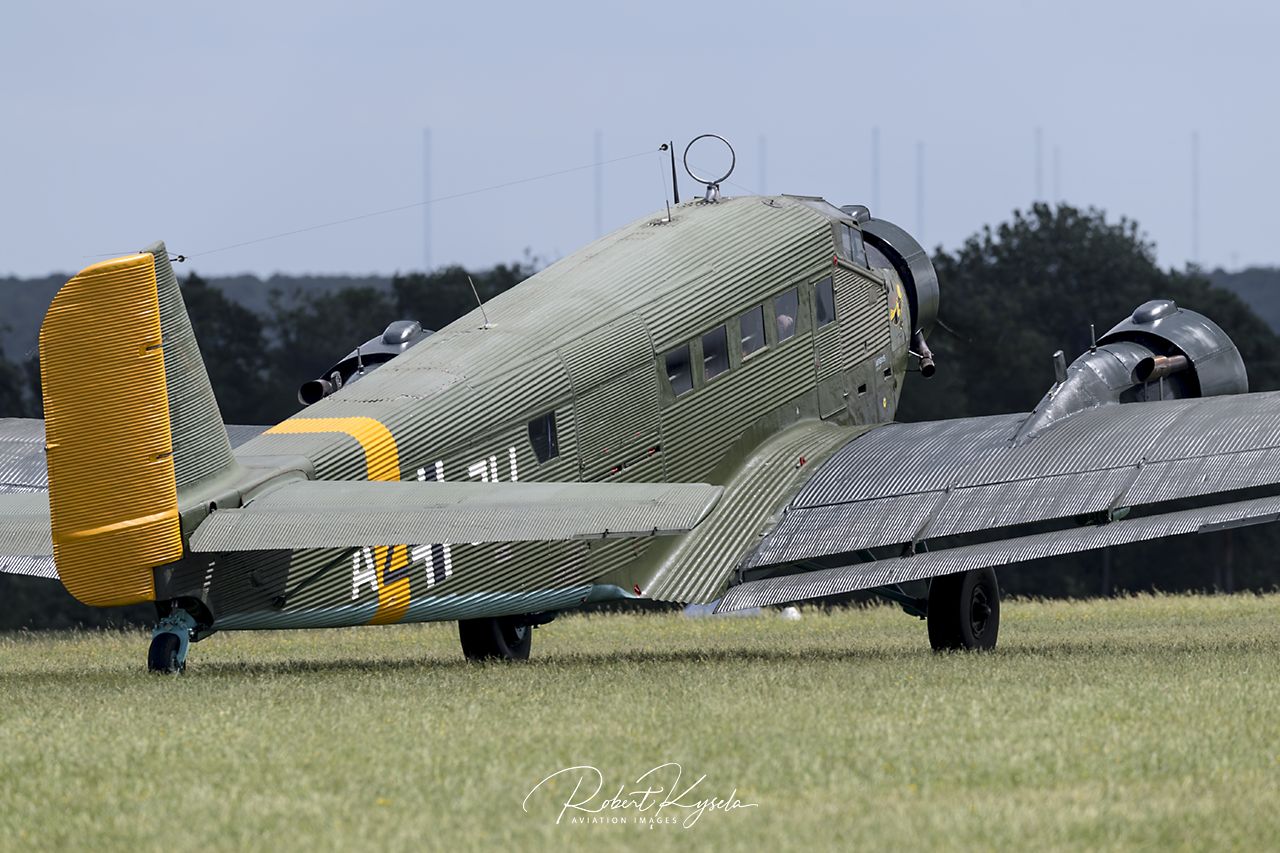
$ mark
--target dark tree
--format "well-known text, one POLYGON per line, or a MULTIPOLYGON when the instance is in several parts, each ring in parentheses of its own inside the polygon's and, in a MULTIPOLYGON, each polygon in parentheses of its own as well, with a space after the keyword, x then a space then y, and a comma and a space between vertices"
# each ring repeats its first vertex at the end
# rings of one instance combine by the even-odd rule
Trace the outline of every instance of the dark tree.
POLYGON ((328 293, 306 296, 299 291, 289 296, 275 290, 270 297, 271 313, 267 322, 271 361, 268 373, 271 398, 264 411, 266 422, 274 423, 296 412, 301 407, 295 395, 302 382, 318 377, 327 368, 370 338, 380 335, 389 323, 398 318, 399 313, 393 299, 387 292, 369 287, 356 287, 328 293))
POLYGON ((393 278, 392 287, 398 311, 405 318, 417 320, 429 329, 439 329, 477 307, 475 294, 486 301, 520 283, 537 271, 538 260, 527 254, 524 261, 506 265, 498 265, 488 270, 471 273, 459 266, 446 267, 428 274, 414 273, 403 276, 398 274, 393 278), (474 295, 468 280, 468 274, 477 289, 474 295))
POLYGON ((182 281, 182 292, 197 341, 200 347, 223 418, 227 423, 264 423, 275 391, 266 384, 271 360, 267 349, 262 320, 256 313, 227 298, 221 290, 208 284, 193 271, 182 281))

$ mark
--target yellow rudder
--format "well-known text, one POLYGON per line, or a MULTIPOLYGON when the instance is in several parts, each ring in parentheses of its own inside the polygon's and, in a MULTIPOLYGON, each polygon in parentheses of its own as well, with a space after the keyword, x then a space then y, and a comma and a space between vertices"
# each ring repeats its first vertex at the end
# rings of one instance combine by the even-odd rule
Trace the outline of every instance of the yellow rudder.
POLYGON ((65 586, 80 602, 101 607, 151 601, 155 598, 153 569, 182 558, 183 553, 154 256, 146 252, 91 265, 67 282, 53 300, 40 332, 41 377, 43 385, 52 538, 56 567, 65 586))

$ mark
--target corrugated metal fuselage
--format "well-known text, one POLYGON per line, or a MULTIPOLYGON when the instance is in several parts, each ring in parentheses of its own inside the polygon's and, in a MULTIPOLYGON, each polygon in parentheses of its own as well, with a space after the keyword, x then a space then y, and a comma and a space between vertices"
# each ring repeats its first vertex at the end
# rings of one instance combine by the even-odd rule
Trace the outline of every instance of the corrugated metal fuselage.
POLYGON ((219 629, 337 626, 376 622, 445 620, 564 609, 592 601, 635 596, 681 601, 710 600, 721 593, 731 568, 816 464, 867 425, 892 420, 905 371, 910 330, 902 285, 891 270, 867 270, 841 256, 838 220, 819 205, 788 197, 745 197, 676 207, 670 222, 643 219, 588 246, 486 304, 485 316, 473 311, 391 362, 236 450, 240 464, 260 472, 299 470, 318 479, 537 480, 709 482, 728 486, 722 503, 694 533, 672 538, 499 544, 421 543, 388 548, 208 555, 157 571, 160 595, 203 599, 219 629), (669 369, 666 353, 687 346, 690 389, 669 369), (820 306, 817 290, 831 277, 836 318, 820 306), (554 422, 555 448, 539 437, 554 422))

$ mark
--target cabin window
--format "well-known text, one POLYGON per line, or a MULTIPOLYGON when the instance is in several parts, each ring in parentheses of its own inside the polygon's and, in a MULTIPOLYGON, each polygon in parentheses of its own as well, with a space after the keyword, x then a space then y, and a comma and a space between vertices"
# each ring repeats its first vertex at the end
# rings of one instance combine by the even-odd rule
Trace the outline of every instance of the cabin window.
POLYGON ((741 341, 742 353, 744 359, 766 346, 764 310, 763 306, 757 306, 739 318, 739 328, 741 341))
POLYGON ((778 343, 786 340, 795 335, 798 318, 799 307, 798 290, 792 289, 774 298, 775 317, 778 343))
POLYGON ((693 386, 690 357, 689 345, 685 344, 664 354, 663 359, 669 383, 674 394, 679 396, 691 390, 693 386))
POLYGON ((702 336, 702 341, 704 372, 704 377, 709 380, 730 369, 727 333, 726 327, 722 325, 702 336))
POLYGON ((846 259, 862 267, 868 267, 868 262, 866 250, 862 234, 860 230, 850 225, 841 223, 842 246, 846 259))
POLYGON ((529 422, 528 427, 529 440, 539 463, 543 463, 558 456, 558 441, 554 410, 529 422))
POLYGON ((822 327, 831 323, 836 319, 833 280, 829 275, 815 285, 815 302, 817 326, 822 327))

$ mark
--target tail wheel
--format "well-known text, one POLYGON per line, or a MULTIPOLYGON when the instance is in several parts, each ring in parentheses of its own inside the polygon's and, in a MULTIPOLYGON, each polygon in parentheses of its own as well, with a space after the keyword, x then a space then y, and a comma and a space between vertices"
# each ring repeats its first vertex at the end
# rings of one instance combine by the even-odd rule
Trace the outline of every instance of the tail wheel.
POLYGON ((927 621, 930 644, 935 651, 962 649, 993 649, 996 645, 999 627, 1000 599, 996 574, 993 568, 984 568, 935 578, 931 581, 928 600, 927 621))
POLYGON ((459 635, 463 652, 467 659, 475 661, 498 660, 525 660, 529 658, 533 629, 526 619, 515 616, 459 620, 459 635))
POLYGON ((155 635, 151 642, 148 654, 148 670, 153 673, 166 674, 178 674, 185 668, 185 662, 181 658, 181 640, 178 635, 168 632, 162 632, 155 635))

